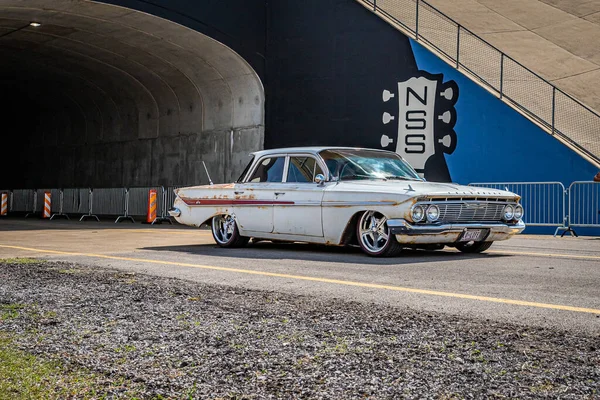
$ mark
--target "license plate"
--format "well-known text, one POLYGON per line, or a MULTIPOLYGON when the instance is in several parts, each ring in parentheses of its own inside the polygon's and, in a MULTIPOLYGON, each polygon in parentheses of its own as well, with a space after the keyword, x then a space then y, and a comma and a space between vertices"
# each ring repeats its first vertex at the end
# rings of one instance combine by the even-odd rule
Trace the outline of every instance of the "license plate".
POLYGON ((482 231, 481 229, 474 229, 472 230, 468 230, 464 232, 463 233, 460 238, 459 241, 463 242, 476 241, 481 237, 482 231))

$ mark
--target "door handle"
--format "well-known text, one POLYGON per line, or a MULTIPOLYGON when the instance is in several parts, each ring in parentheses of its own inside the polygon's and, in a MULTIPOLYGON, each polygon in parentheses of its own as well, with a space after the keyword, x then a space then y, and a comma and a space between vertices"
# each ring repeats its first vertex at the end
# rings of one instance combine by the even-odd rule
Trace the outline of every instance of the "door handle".
POLYGON ((276 197, 277 196, 286 194, 284 193, 286 192, 275 192, 276 197))
POLYGON ((245 192, 243 191, 234 191, 234 194, 239 195, 239 194, 243 194, 245 192))

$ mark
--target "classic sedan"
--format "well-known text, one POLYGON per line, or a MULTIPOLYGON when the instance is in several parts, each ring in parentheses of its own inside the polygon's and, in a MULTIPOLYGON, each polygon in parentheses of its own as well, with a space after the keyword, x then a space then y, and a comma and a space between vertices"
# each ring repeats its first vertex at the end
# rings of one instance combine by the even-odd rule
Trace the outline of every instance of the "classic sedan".
POLYGON ((505 240, 524 230, 523 208, 519 203, 520 197, 513 192, 447 183, 427 182, 404 160, 395 152, 362 148, 330 147, 298 147, 258 151, 252 154, 251 160, 238 180, 233 183, 184 187, 175 190, 176 197, 170 213, 178 223, 193 226, 210 225, 215 242, 222 247, 238 247, 246 245, 251 238, 291 242, 307 242, 341 246, 358 245, 368 256, 394 256, 404 248, 441 249, 448 245, 466 253, 477 253, 488 249, 494 241, 505 240))

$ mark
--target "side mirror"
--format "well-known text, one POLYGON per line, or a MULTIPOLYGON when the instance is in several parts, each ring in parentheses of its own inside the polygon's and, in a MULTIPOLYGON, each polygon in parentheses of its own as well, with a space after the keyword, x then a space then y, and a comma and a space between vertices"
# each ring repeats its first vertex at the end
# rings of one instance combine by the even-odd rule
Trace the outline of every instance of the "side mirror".
POLYGON ((317 174, 314 179, 314 182, 320 185, 321 184, 325 181, 325 176, 322 174, 317 174))

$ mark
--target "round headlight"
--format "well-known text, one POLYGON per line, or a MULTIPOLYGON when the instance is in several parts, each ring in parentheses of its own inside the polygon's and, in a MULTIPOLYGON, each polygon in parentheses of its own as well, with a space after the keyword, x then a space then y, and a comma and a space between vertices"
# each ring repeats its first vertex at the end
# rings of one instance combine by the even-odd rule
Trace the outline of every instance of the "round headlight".
POLYGON ((411 215, 414 222, 419 222, 423 220, 425 216, 425 212, 422 206, 418 205, 417 205, 412 208, 412 210, 411 215))
POLYGON ((432 205, 428 207, 427 212, 427 217, 428 221, 433 222, 437 221, 439 218, 440 211, 438 206, 434 205, 432 205))
POLYGON ((514 210, 514 219, 516 219, 518 220, 522 218, 524 213, 523 207, 520 205, 516 205, 515 209, 514 210))
POLYGON ((511 205, 507 205, 504 209, 503 218, 508 221, 512 220, 514 217, 514 207, 511 205))

